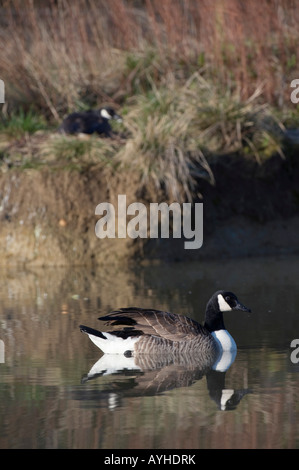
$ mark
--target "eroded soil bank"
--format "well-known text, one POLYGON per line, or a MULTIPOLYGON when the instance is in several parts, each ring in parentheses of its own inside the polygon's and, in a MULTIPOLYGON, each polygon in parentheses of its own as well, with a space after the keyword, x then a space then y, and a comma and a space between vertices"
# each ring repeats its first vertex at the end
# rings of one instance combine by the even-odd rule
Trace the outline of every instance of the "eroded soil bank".
POLYGON ((107 239, 98 239, 95 233, 95 226, 100 217, 94 214, 96 206, 102 202, 111 202, 117 210, 117 196, 125 193, 128 205, 133 202, 162 202, 164 197, 149 185, 142 194, 137 191, 138 179, 136 175, 113 174, 107 169, 93 167, 83 172, 67 170, 52 170, 48 167, 26 170, 12 169, 0 174, 0 265, 87 265, 91 264, 102 265, 134 261, 146 262, 152 260, 182 260, 251 255, 250 256, 299 252, 299 165, 295 151, 284 160, 279 156, 271 158, 261 165, 237 156, 217 157, 211 165, 216 181, 215 187, 202 179, 198 179, 198 190, 203 198, 193 202, 203 202, 204 213, 203 224, 203 245, 199 250, 184 249, 184 239, 148 239, 107 239))

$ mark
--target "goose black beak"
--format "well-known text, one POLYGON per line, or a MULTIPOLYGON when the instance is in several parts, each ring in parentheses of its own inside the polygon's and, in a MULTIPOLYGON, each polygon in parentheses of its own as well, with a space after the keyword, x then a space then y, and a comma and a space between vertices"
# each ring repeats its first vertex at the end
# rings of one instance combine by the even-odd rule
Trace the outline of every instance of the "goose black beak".
POLYGON ((116 115, 113 116, 113 119, 118 122, 123 122, 123 120, 121 116, 116 114, 116 115))
POLYGON ((246 312, 249 312, 250 314, 251 311, 252 310, 246 307, 242 304, 239 301, 236 306, 235 305, 234 310, 238 310, 246 312))

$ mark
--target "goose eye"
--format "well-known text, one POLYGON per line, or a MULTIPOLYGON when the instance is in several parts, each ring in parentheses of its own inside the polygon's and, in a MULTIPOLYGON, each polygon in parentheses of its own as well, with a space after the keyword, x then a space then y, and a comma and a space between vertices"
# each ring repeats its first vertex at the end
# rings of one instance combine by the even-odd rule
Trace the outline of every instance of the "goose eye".
POLYGON ((230 296, 226 296, 225 299, 226 301, 230 301, 231 299, 231 297, 230 296))

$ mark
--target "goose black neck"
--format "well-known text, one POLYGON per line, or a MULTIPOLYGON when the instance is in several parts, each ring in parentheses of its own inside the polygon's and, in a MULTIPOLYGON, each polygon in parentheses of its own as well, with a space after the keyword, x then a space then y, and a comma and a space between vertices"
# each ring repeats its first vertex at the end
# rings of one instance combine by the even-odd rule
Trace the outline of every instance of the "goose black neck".
POLYGON ((223 313, 218 309, 220 308, 215 309, 215 305, 209 304, 208 303, 206 310, 204 327, 208 329, 211 332, 223 329, 225 329, 223 317, 223 313))

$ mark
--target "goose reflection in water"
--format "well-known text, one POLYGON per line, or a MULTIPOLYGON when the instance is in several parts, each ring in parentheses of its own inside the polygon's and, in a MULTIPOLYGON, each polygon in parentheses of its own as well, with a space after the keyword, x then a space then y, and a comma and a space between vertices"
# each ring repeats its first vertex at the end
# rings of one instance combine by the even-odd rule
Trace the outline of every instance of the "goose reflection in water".
MULTIPOLYGON (((127 357, 123 355, 104 354, 92 367, 88 373, 82 377, 82 383, 101 377, 109 377, 110 381, 105 383, 104 390, 100 392, 103 398, 107 399, 109 410, 121 406, 121 397, 153 396, 176 388, 187 387, 206 377, 208 391, 211 399, 216 402, 220 411, 234 410, 246 394, 251 393, 249 389, 231 389, 225 387, 225 374, 235 360, 236 351, 230 352, 226 351, 221 354, 212 365, 200 359, 186 355, 159 355, 155 356, 141 355, 127 357)), ((94 389, 91 394, 96 398, 94 389)))

